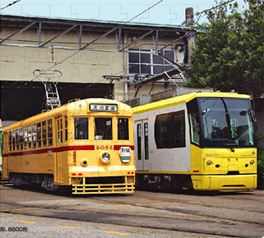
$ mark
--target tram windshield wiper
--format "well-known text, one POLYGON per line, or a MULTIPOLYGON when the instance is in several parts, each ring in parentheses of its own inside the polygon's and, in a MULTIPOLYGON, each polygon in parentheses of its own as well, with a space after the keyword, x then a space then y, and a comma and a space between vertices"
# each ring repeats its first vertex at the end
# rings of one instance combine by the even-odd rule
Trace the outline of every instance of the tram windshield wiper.
POLYGON ((237 146, 237 143, 235 142, 227 142, 229 143, 225 143, 222 145, 226 147, 227 148, 228 148, 233 152, 235 152, 234 146, 237 146))

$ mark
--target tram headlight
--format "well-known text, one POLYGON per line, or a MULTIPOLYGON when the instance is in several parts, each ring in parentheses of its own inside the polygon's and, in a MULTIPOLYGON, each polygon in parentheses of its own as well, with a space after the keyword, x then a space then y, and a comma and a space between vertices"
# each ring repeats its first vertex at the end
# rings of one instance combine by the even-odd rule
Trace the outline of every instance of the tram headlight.
POLYGON ((207 163, 208 166, 212 165, 212 161, 208 160, 207 163))
POLYGON ((251 160, 250 163, 250 165, 254 165, 255 161, 253 160, 251 160))
POLYGON ((110 159, 110 154, 107 152, 103 152, 100 157, 101 162, 107 164, 105 163, 109 163, 110 159))

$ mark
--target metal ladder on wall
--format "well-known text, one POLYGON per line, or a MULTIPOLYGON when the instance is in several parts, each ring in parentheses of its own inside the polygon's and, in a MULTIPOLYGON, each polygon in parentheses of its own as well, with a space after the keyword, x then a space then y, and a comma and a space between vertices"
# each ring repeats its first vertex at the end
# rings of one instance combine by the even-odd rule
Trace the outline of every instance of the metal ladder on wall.
POLYGON ((57 70, 56 70, 37 69, 33 71, 34 76, 42 82, 44 86, 45 90, 45 96, 42 107, 42 112, 50 110, 57 107, 61 106, 61 103, 57 87, 57 85, 62 76, 62 75, 61 71, 57 70))

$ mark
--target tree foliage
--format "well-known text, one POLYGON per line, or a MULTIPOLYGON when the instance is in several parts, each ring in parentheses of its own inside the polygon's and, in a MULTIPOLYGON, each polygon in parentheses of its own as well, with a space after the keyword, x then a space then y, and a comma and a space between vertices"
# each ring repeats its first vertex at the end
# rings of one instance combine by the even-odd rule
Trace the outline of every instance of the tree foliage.
POLYGON ((188 72, 190 79, 185 85, 189 87, 202 87, 209 86, 216 90, 227 91, 235 90, 236 92, 250 94, 255 98, 259 98, 264 91, 264 0, 245 0, 249 7, 241 12, 237 3, 228 4, 223 4, 224 1, 216 2, 219 7, 206 11, 207 17, 207 22, 197 26, 197 32, 196 45, 191 56, 193 66, 188 72))

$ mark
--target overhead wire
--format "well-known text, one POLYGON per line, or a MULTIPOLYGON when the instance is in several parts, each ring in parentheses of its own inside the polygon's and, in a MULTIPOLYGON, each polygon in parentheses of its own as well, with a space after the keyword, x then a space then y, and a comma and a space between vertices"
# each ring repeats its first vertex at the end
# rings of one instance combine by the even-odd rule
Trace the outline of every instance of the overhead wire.
MULTIPOLYGON (((47 69, 51 69, 55 67, 69 59, 76 55, 82 51, 84 50, 82 49, 78 49, 77 51, 70 55, 58 62, 57 62, 47 69)), ((135 16, 129 20, 122 24, 122 26, 125 25, 135 19, 149 10, 162 2, 164 0, 161 0, 159 1, 143 11, 135 16)), ((199 13, 196 13, 197 16, 199 14, 200 16, 207 11, 211 9, 214 9, 220 6, 231 2, 235 0, 230 0, 227 2, 223 3, 219 5, 203 11, 199 13)), ((90 84, 92 85, 86 86, 89 87, 94 86, 94 85, 99 83, 105 80, 104 78, 95 83, 90 84)), ((114 74, 115 75, 119 74, 120 72, 124 72, 122 71, 126 69, 125 68, 119 72, 114 74)), ((30 82, 34 81, 36 78, 36 77, 32 79, 31 78, 30 82)), ((18 1, 16 1, 11 4, 12 5, 20 1, 22 0, 20 0, 18 1)), ((117 29, 121 27, 121 26, 117 28, 117 29)), ((186 46, 188 46, 187 44, 186 46)))
MULTIPOLYGON (((129 20, 122 24, 123 25, 125 25, 135 19, 149 10, 162 2, 164 0, 161 0, 159 1, 143 11, 138 14, 129 20)), ((70 55, 60 61, 55 63, 50 67, 47 69, 51 69, 55 67, 69 59, 76 55, 82 51, 82 49, 78 49, 77 51, 70 55)), ((228 1, 213 7, 209 9, 203 10, 202 12, 198 13, 196 13, 196 15, 199 15, 198 21, 200 17, 200 16, 207 11, 211 9, 214 9, 218 7, 229 3, 233 1, 235 0, 230 0, 228 1)), ((14 4, 22 0, 17 0, 10 4, 5 7, 5 8, 14 4)), ((32 79, 31 78, 30 82, 34 81, 36 78, 36 77, 32 79)), ((97 83, 99 83, 105 79, 103 79, 98 82, 97 83)), ((95 83, 91 85, 95 85, 96 83, 95 83)), ((189 44, 185 45, 188 46, 188 45, 189 44)), ((122 69, 121 73, 123 71, 122 69)), ((115 75, 119 73, 114 74, 115 75)), ((118 27, 119 28, 122 26, 118 27)), ((221 33, 220 31, 219 33, 221 33)))
POLYGON ((212 10, 225 5, 234 1, 235 0, 229 0, 226 2, 222 2, 224 3, 219 4, 216 6, 212 7, 208 9, 206 9, 200 12, 195 13, 196 16, 198 16, 198 18, 194 24, 197 24, 201 17, 203 13, 205 13, 210 10, 212 10))
MULTIPOLYGON (((134 17, 127 21, 119 27, 116 29, 118 29, 123 26, 130 22, 144 13, 154 7, 164 1, 162 0, 159 1, 146 9, 140 13, 138 14, 134 17)), ((55 64, 48 68, 48 70, 49 70, 55 67, 56 66, 57 66, 67 60, 76 55, 82 51, 84 50, 80 49, 79 50, 75 52, 67 57, 60 61, 55 63, 55 64)), ((90 85, 93 86, 98 83, 99 83, 104 80, 105 80, 104 78, 100 80, 98 80, 100 81, 92 84, 90 85)), ((29 81, 23 81, 27 83, 30 82, 34 81, 37 78, 35 77, 29 81)), ((11 5, 10 4, 7 6, 6 7, 10 6, 22 0, 18 0, 14 2, 11 5)), ((16 81, 13 85, 12 86, 16 84, 16 81)))
MULTIPOLYGON (((122 26, 123 26, 130 22, 144 13, 154 7, 162 2, 164 0, 161 0, 151 6, 140 13, 136 15, 136 16, 125 22, 125 23, 118 27, 116 28, 118 29, 122 26)), ((83 50, 82 48, 80 49, 67 57, 64 59, 56 63, 47 69, 51 69, 67 60, 81 52, 83 50)), ((29 81, 31 82, 36 79, 36 77, 31 80, 29 81)))
POLYGON ((10 3, 4 7, 1 8, 0 11, 12 6, 13 5, 21 1, 22 0, 17 0, 15 1, 11 3, 10 3))

